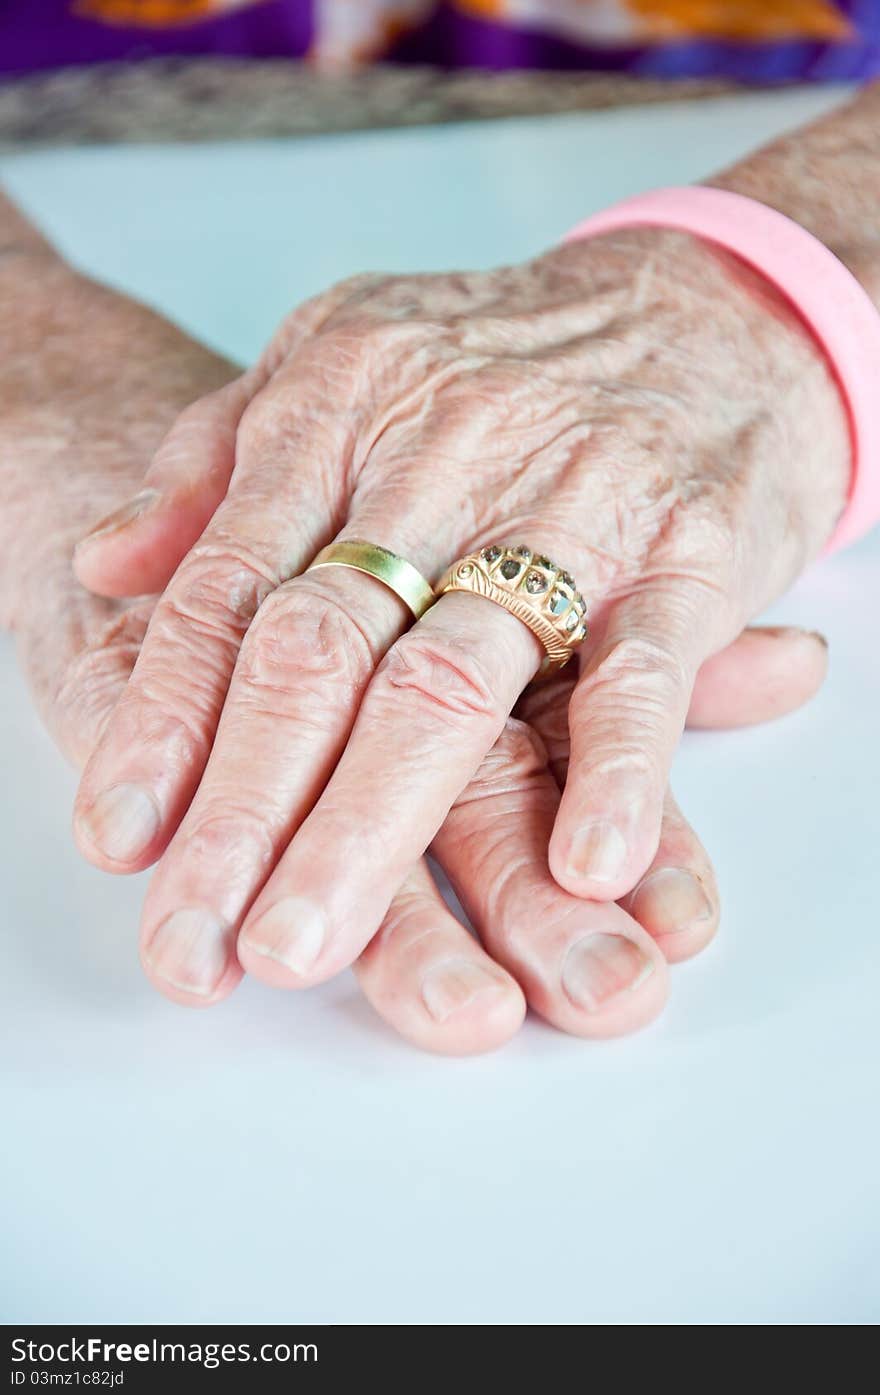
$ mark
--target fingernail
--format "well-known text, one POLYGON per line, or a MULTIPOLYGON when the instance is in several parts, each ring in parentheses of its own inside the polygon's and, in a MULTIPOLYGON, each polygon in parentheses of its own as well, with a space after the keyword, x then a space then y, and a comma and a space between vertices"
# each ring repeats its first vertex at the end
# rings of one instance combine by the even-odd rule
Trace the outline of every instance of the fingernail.
POLYGON ((821 644, 826 650, 830 646, 827 637, 820 631, 807 629, 797 626, 764 626, 757 629, 758 634, 771 635, 781 638, 808 638, 821 644))
POLYGON ((184 908, 172 914, 160 925, 144 951, 144 959, 153 973, 181 991, 207 997, 213 993, 225 974, 230 957, 231 941, 229 933, 211 913, 201 908, 184 908))
POLYGON ((125 527, 154 507, 161 497, 159 491, 149 488, 141 491, 120 508, 100 520, 78 543, 77 548, 82 547, 125 527))
POLYGON ((444 1022, 453 1014, 460 1012, 482 994, 503 989, 503 985, 498 978, 479 966, 463 958, 455 958, 447 961, 431 969, 422 981, 421 994, 425 1006, 432 1017, 438 1022, 444 1022))
POLYGON ((88 842, 110 860, 121 862, 135 861, 152 842, 158 833, 160 825, 159 810, 151 794, 139 784, 123 783, 111 787, 99 794, 89 809, 78 817, 77 824, 88 842))
POLYGON ((260 917, 242 938, 244 944, 257 953, 275 960, 299 975, 309 973, 319 957, 325 942, 324 918, 313 902, 297 897, 288 897, 279 901, 260 917))
POLYGON ((628 850, 626 840, 615 825, 603 821, 586 825, 573 836, 568 865, 569 873, 576 877, 592 879, 598 881, 610 881, 618 876, 626 863, 628 850))
POLYGON ((647 875, 634 892, 631 907, 633 916, 653 935, 679 932, 708 919, 713 909, 704 886, 689 869, 669 867, 659 869, 647 875))
POLYGON ((569 949, 564 959, 562 971, 562 985, 569 999, 577 1006, 592 1012, 599 1010, 618 994, 635 990, 654 972, 654 963, 634 942, 621 935, 594 933, 574 943, 569 949))

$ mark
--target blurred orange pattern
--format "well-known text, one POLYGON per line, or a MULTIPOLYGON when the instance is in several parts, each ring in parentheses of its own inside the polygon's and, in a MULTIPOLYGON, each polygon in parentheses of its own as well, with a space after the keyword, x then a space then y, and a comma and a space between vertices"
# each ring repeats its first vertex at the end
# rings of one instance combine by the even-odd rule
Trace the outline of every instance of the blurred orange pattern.
POLYGON ((572 33, 584 39, 618 38, 624 35, 643 42, 685 37, 761 41, 795 37, 831 39, 844 37, 851 31, 847 19, 832 0, 451 0, 455 9, 485 18, 532 23, 547 30, 572 33))
MULTIPOLYGON (((836 5, 823 0, 733 0, 628 0, 628 8, 646 27, 641 37, 666 38, 686 36, 750 40, 769 40, 796 37, 821 38, 843 38, 851 31, 848 22, 836 5)), ((584 0, 580 8, 589 10, 592 0, 584 0)))
POLYGON ((223 12, 241 8, 261 2, 261 0, 76 0, 72 7, 74 12, 90 18, 113 24, 149 27, 166 27, 193 22, 223 12))
MULTIPOLYGON (((760 42, 794 38, 838 40, 850 34, 850 24, 833 0, 452 0, 453 8, 485 19, 531 26, 586 42, 660 42, 688 37, 760 42)), ((342 62, 378 56, 404 30, 419 23, 439 6, 428 0, 314 0, 317 56, 342 62)), ((111 24, 156 27, 184 25, 226 12, 260 4, 263 0, 73 0, 75 13, 111 24)))

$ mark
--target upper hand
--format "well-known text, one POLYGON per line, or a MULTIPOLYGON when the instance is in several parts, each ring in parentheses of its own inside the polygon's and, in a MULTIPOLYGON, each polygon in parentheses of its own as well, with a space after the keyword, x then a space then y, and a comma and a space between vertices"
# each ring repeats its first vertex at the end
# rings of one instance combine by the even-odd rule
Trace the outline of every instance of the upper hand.
POLYGON ((105 595, 160 588, 183 558, 156 608, 136 672, 86 770, 78 801, 78 837, 87 856, 113 870, 136 870, 167 851, 149 892, 143 927, 146 959, 160 945, 166 978, 184 966, 196 928, 211 941, 201 995, 218 996, 236 979, 238 959, 260 976, 297 985, 320 980, 355 958, 381 923, 397 888, 485 758, 541 655, 529 631, 504 612, 472 597, 446 596, 409 632, 397 600, 369 578, 338 570, 301 574, 319 548, 338 531, 389 545, 433 578, 464 550, 497 539, 528 542, 566 565, 588 599, 595 637, 569 704, 570 768, 549 845, 556 887, 572 896, 611 901, 630 894, 658 854, 669 766, 702 663, 729 644, 820 547, 846 494, 847 442, 841 408, 820 356, 784 305, 729 259, 677 234, 635 233, 557 252, 524 267, 492 274, 362 281, 321 296, 289 320, 257 369, 185 413, 159 453, 140 504, 78 550, 78 576, 105 595))

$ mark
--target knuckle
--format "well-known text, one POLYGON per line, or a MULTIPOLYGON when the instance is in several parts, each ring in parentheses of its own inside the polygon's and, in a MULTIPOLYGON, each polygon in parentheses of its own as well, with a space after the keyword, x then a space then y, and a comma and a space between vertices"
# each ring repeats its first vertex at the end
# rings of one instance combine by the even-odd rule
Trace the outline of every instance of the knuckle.
POLYGON ((486 888, 482 894, 483 916, 487 925, 491 925, 492 948, 500 951, 508 962, 527 953, 534 942, 534 926, 539 925, 551 926, 559 916, 559 890, 543 870, 543 860, 535 855, 535 849, 516 836, 516 832, 508 826, 499 830, 498 835, 487 849, 479 867, 480 882, 486 888), (528 907, 528 915, 523 915, 523 907, 528 907))
POLYGON ((161 757, 162 778, 172 783, 202 766, 209 748, 219 712, 219 704, 199 685, 182 690, 174 689, 161 679, 157 681, 129 687, 114 711, 108 731, 108 738, 114 751, 135 750, 150 761, 161 757))
POLYGON ((370 641, 363 630, 337 601, 314 593, 296 580, 276 589, 263 604, 242 646, 237 673, 246 690, 266 702, 272 693, 287 698, 292 691, 298 695, 297 716, 302 719, 302 699, 312 693, 316 712, 327 706, 328 693, 343 691, 350 702, 357 698, 374 667, 375 660, 370 641))
POLYGON ((654 636, 644 633, 632 633, 615 638, 600 659, 587 681, 592 701, 605 690, 613 702, 642 699, 649 707, 658 702, 667 703, 671 697, 689 690, 692 677, 684 656, 672 645, 654 636))
POLYGON ((475 720, 500 725, 506 716, 494 692, 488 675, 477 658, 461 646, 446 639, 419 633, 414 629, 393 647, 377 671, 373 701, 386 700, 396 702, 402 697, 409 707, 418 709, 424 717, 458 725, 463 721, 475 720))
POLYGON ((151 630, 165 636, 170 632, 192 636, 237 647, 257 610, 276 585, 276 579, 252 556, 243 548, 203 542, 193 549, 173 582, 157 605, 151 630))
POLYGON ((240 872, 248 880, 256 868, 269 870, 274 860, 275 852, 270 821, 262 810, 260 817, 227 795, 220 805, 213 798, 204 808, 194 813, 185 829, 185 854, 188 862, 195 862, 210 870, 224 867, 224 885, 238 884, 240 872))
POLYGON ((665 447, 657 453, 648 446, 642 466, 634 472, 634 481, 647 495, 654 513, 655 554, 659 562, 656 578, 665 588, 672 617, 705 607, 705 602, 729 604, 746 533, 744 526, 745 514, 734 496, 738 485, 732 481, 720 481, 700 469, 696 460, 685 487, 678 472, 667 467, 655 478, 647 474, 657 458, 670 462, 680 459, 680 453, 665 447))
POLYGON ((622 739, 619 733, 598 734, 595 745, 601 748, 601 754, 591 756, 586 769, 578 772, 581 782, 587 777, 591 786, 634 786, 638 788, 655 787, 661 775, 658 756, 653 744, 646 740, 640 741, 634 728, 627 738, 622 739))
POLYGON ((56 703, 66 703, 108 682, 116 683, 122 675, 128 676, 140 650, 147 627, 147 615, 141 606, 131 606, 105 626, 80 650, 74 654, 61 672, 55 694, 56 703))
POLYGON ((63 733, 65 748, 72 751, 78 764, 90 754, 106 726, 130 676, 139 652, 147 626, 147 615, 142 607, 133 606, 126 609, 101 631, 63 666, 54 684, 49 683, 51 711, 57 715, 59 726, 63 733))
POLYGON ((287 396, 280 385, 266 387, 248 404, 239 422, 237 433, 238 452, 241 458, 258 457, 273 447, 286 433, 286 425, 289 414, 287 396))
POLYGON ((743 535, 742 510, 714 488, 705 488, 702 493, 690 501, 679 503, 669 528, 669 546, 671 551, 689 571, 705 578, 704 584, 713 591, 726 595, 730 589, 735 572, 736 559, 741 552, 743 535))
POLYGON ((366 962, 387 962, 392 959, 398 964, 419 945, 424 952, 426 941, 433 939, 442 943, 442 926, 427 914, 424 894, 411 890, 403 889, 395 897, 380 928, 360 957, 366 962))
POLYGON ((600 784, 625 782, 630 777, 639 785, 655 783, 662 759, 667 749, 666 730, 668 719, 666 706, 661 702, 641 698, 628 702, 618 702, 606 708, 594 706, 583 725, 573 758, 573 767, 581 781, 586 776, 600 784))
POLYGON ((537 732, 525 722, 513 717, 509 717, 487 760, 497 767, 507 769, 512 780, 525 781, 546 769, 547 753, 544 744, 537 732))
POLYGON ((543 742, 536 732, 525 723, 511 716, 506 722, 498 739, 483 761, 475 777, 456 803, 457 809, 469 803, 491 799, 500 812, 513 816, 522 803, 523 795, 533 796, 536 787, 547 774, 547 752, 543 742))
POLYGON ((580 685, 573 700, 577 708, 574 726, 579 750, 576 763, 582 779, 586 773, 592 783, 655 785, 664 778, 671 737, 683 721, 693 679, 682 656, 661 640, 639 634, 615 639, 596 667, 580 685))

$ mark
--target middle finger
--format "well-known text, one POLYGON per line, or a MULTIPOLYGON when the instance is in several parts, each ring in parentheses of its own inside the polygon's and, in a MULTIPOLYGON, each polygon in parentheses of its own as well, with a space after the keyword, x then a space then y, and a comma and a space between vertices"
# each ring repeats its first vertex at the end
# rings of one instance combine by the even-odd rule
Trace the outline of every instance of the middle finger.
POLYGON ((543 651, 534 634, 516 617, 475 595, 447 594, 386 654, 365 694, 349 742, 320 799, 291 842, 245 920, 238 942, 239 959, 246 970, 277 986, 300 987, 319 982, 351 963, 377 930, 400 883, 434 837, 452 805, 496 741, 516 699, 537 670, 543 651))

